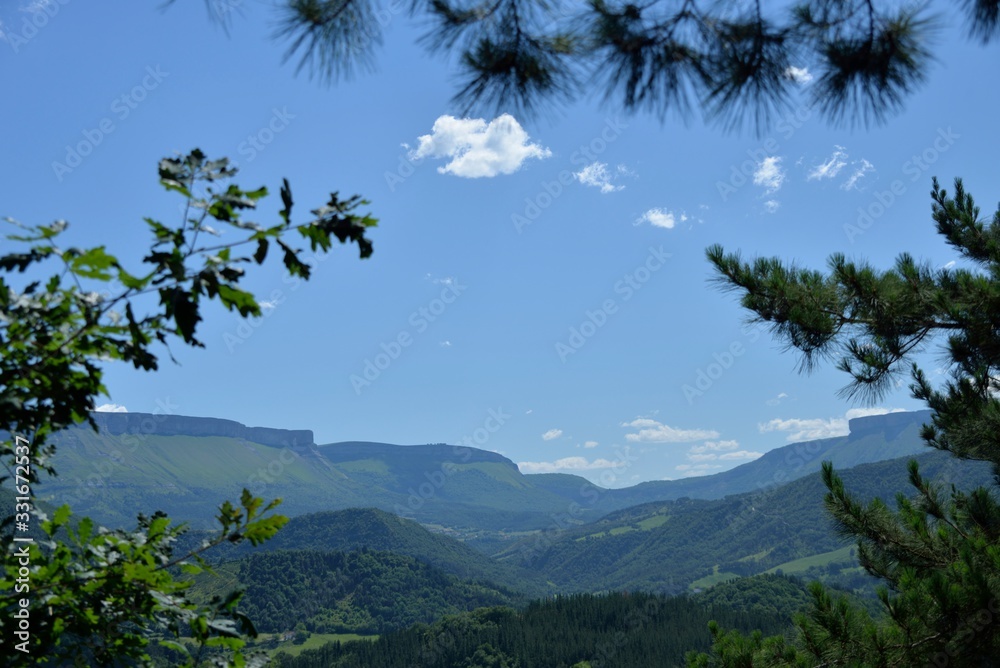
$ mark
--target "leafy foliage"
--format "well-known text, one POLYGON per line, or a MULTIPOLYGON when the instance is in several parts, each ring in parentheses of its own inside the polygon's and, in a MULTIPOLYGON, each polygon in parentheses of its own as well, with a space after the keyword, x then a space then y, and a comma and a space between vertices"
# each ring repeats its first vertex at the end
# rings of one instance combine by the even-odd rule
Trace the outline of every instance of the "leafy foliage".
MULTIPOLYGON (((290 274, 308 278, 310 270, 284 236, 295 230, 314 249, 330 249, 333 239, 357 244, 362 259, 373 251, 365 234, 377 221, 354 211, 365 202, 356 197, 342 200, 334 193, 307 224, 291 225, 293 201, 287 180, 281 186, 281 222, 270 227, 247 219, 268 190, 218 185, 236 175, 226 159, 210 160, 197 149, 186 155, 159 162, 160 184, 185 198, 185 213, 179 228, 145 218, 154 240, 140 267, 128 269, 103 246, 85 249, 58 245, 67 222, 29 226, 7 219, 22 231, 7 235, 8 241, 26 248, 0 256, 0 427, 7 435, 0 452, 14 485, 15 508, 3 523, 28 536, 30 526, 43 529, 39 540, 8 541, 0 591, 0 630, 6 639, 19 638, 20 658, 29 663, 91 665, 150 661, 147 648, 154 635, 178 652, 185 665, 194 665, 215 648, 229 650, 236 665, 246 665, 240 631, 256 634, 252 624, 238 611, 239 594, 226 595, 199 606, 186 597, 187 583, 174 579, 178 571, 194 573, 207 566, 199 554, 219 544, 245 542, 256 545, 271 537, 288 519, 271 513, 281 500, 267 502, 244 489, 238 504, 225 501, 217 510, 218 533, 178 556, 173 551, 182 530, 161 513, 139 516, 135 530, 107 530, 86 517, 76 520, 67 504, 57 509, 50 520, 33 502, 41 470, 54 475, 52 434, 77 423, 90 422, 95 398, 104 392, 101 364, 119 359, 147 372, 158 369, 157 348, 178 340, 190 346, 203 346, 197 335, 203 302, 215 300, 244 318, 262 313, 252 294, 239 287, 247 264, 263 264, 272 241, 283 250, 283 264, 290 274), (215 244, 198 243, 219 233, 208 222, 239 232, 241 240, 215 244), (165 637, 192 637, 198 649, 192 656, 184 646, 165 637), (236 256, 234 249, 253 244, 253 256, 236 256), (205 183, 203 196, 194 194, 205 183), (43 277, 53 264, 56 272, 43 277)), ((248 658, 251 665, 261 663, 260 656, 248 658)))
POLYGON ((948 338, 944 349, 952 377, 936 390, 916 363, 910 362, 911 393, 932 408, 932 423, 922 430, 926 443, 957 458, 989 462, 995 476, 989 484, 968 491, 935 483, 924 477, 915 461, 908 466, 911 495, 897 494, 895 511, 879 498, 866 503, 856 498, 829 464, 824 465, 825 504, 842 535, 857 540, 860 565, 884 583, 878 592, 884 614, 878 618, 815 585, 812 610, 796 619, 799 632, 792 644, 717 632, 712 656, 693 657, 691 666, 730 665, 740 657, 753 666, 831 665, 989 665, 1000 653, 997 613, 1000 594, 1000 509, 996 493, 1000 470, 1000 437, 996 428, 1000 407, 995 379, 1000 361, 1000 285, 996 279, 1000 265, 1000 209, 988 223, 958 179, 952 197, 934 181, 931 208, 938 231, 970 266, 935 270, 902 253, 893 269, 882 271, 832 256, 829 275, 785 266, 776 259, 747 263, 715 246, 707 251, 724 284, 743 292, 742 303, 771 325, 776 334, 804 352, 807 363, 838 348, 844 354, 839 367, 853 376, 847 393, 878 397, 913 354, 942 333, 948 338))

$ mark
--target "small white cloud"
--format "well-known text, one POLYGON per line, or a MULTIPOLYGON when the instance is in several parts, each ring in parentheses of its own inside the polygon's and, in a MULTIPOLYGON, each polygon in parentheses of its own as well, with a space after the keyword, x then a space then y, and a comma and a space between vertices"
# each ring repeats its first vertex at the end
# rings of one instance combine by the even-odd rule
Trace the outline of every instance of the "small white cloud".
POLYGON ((767 212, 772 214, 776 212, 780 207, 780 202, 776 200, 772 199, 764 202, 764 207, 767 212))
POLYGON ((956 262, 957 261, 953 260, 946 263, 939 268, 942 269, 947 270, 953 268, 956 264, 956 262))
POLYGON ((551 462, 518 462, 518 468, 523 474, 560 472, 570 470, 585 470, 613 468, 620 464, 603 458, 590 461, 583 457, 567 457, 551 462))
POLYGON ((705 453, 703 454, 688 454, 688 459, 695 462, 702 461, 710 461, 718 459, 720 457, 715 453, 705 453))
POLYGON ((447 348, 452 347, 452 342, 449 340, 443 340, 445 341, 440 341, 439 344, 442 347, 447 348))
POLYGON ((527 414, 529 414, 533 413, 533 409, 528 409, 524 412, 527 414))
MULTIPOLYGON (((660 208, 652 208, 643 213, 634 223, 634 225, 639 225, 647 223, 653 226, 672 230, 678 221, 678 217, 673 212, 660 208)), ((681 214, 679 218, 681 222, 687 221, 687 215, 681 214)))
POLYGON ((586 448, 594 448, 598 446, 600 444, 596 441, 589 440, 591 441, 585 441, 584 446, 586 448))
POLYGON ((738 441, 734 440, 725 440, 721 441, 707 441, 701 445, 691 447, 688 453, 700 453, 734 450, 739 446, 738 441))
POLYGON ((807 176, 807 180, 818 180, 834 178, 847 164, 847 154, 842 146, 836 146, 833 154, 824 162, 812 169, 807 176))
POLYGON ((785 173, 781 166, 782 157, 776 156, 770 156, 757 163, 757 167, 753 175, 754 184, 764 188, 767 194, 775 192, 781 188, 785 177, 785 173))
POLYGON ((95 408, 96 412, 126 413, 128 412, 126 407, 123 405, 112 403, 105 403, 95 408))
POLYGON ((266 310, 271 310, 277 308, 279 302, 273 301, 264 300, 259 302, 258 303, 261 309, 266 310))
POLYGON ((561 429, 551 429, 542 434, 542 439, 547 441, 556 439, 562 436, 563 432, 561 429))
POLYGON ((725 453, 719 456, 719 460, 738 460, 742 459, 751 460, 761 457, 764 453, 753 451, 740 450, 742 451, 725 453))
POLYGON ((790 66, 783 72, 787 78, 799 84, 805 84, 811 82, 814 77, 805 67, 801 68, 790 66))
POLYGON ((709 430, 687 430, 677 429, 648 418, 640 418, 620 425, 639 430, 635 433, 626 434, 626 440, 633 442, 661 443, 672 442, 686 442, 716 438, 720 435, 717 431, 709 430))
MULTIPOLYGON (((601 193, 606 194, 622 190, 624 186, 612 184, 612 181, 614 177, 608 168, 607 164, 596 161, 584 167, 580 172, 573 173, 573 176, 583 185, 599 188, 601 193)), ((619 170, 623 167, 619 165, 619 170)))
POLYGON ((788 397, 787 393, 781 392, 775 397, 767 400, 766 403, 769 406, 776 406, 780 404, 781 400, 788 397))
POLYGON ((851 175, 840 187, 844 190, 848 190, 855 189, 858 181, 874 170, 873 164, 866 159, 862 159, 859 165, 851 175))
POLYGON ((510 174, 521 168, 525 161, 532 158, 541 159, 551 157, 551 150, 530 142, 528 134, 510 114, 504 114, 489 122, 484 119, 458 119, 449 115, 440 116, 434 123, 431 134, 418 137, 418 147, 408 154, 412 161, 427 158, 449 158, 450 162, 436 171, 443 174, 447 173, 466 178, 494 177, 500 174, 510 174))

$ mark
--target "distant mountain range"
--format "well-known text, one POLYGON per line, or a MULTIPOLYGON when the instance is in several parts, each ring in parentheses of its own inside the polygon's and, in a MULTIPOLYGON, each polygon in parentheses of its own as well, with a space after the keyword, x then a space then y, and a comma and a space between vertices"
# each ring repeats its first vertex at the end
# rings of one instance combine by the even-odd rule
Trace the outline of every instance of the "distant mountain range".
POLYGON ((74 510, 109 525, 131 526, 136 512, 163 511, 194 526, 210 526, 220 501, 235 498, 244 487, 263 497, 283 497, 282 513, 294 515, 356 507, 375 507, 469 539, 482 532, 503 535, 581 524, 638 504, 679 499, 719 499, 728 495, 772 488, 816 472, 825 459, 842 468, 927 452, 918 427, 929 419, 929 411, 866 417, 850 420, 850 435, 777 447, 758 459, 715 475, 669 481, 648 482, 624 489, 604 489, 571 474, 522 474, 512 460, 486 450, 441 444, 403 446, 359 441, 316 445, 311 431, 246 427, 231 420, 136 413, 93 413, 99 432, 81 425, 56 434, 58 477, 45 480, 37 491, 54 505, 69 501, 74 510))

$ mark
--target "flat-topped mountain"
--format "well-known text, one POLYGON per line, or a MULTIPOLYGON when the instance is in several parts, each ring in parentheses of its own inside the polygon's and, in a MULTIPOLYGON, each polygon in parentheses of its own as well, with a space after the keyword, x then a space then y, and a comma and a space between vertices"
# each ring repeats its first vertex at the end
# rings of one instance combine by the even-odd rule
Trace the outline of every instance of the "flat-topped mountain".
POLYGON ((926 411, 852 419, 850 435, 777 447, 754 461, 715 475, 678 480, 649 482, 623 489, 603 489, 578 476, 566 474, 522 474, 512 460, 493 452, 449 444, 401 445, 355 441, 316 445, 311 431, 248 427, 232 420, 137 413, 94 413, 99 432, 85 425, 67 429, 52 437, 60 457, 60 475, 39 485, 38 492, 55 505, 68 501, 78 513, 87 514, 108 525, 131 526, 136 512, 159 510, 195 526, 210 526, 221 500, 237 498, 243 488, 266 498, 283 497, 282 513, 293 515, 357 507, 375 507, 447 531, 459 531, 466 538, 479 532, 515 532, 550 528, 555 515, 579 524, 637 504, 683 498, 717 499, 733 494, 778 486, 818 471, 823 460, 832 460, 838 468, 927 452, 918 431, 930 414, 926 411))
POLYGON ((274 447, 294 446, 308 446, 314 444, 313 432, 309 430, 292 430, 263 427, 248 427, 238 422, 226 419, 160 414, 105 412, 95 412, 90 415, 101 431, 114 436, 130 435, 143 436, 151 435, 205 437, 215 436, 240 439, 274 447))

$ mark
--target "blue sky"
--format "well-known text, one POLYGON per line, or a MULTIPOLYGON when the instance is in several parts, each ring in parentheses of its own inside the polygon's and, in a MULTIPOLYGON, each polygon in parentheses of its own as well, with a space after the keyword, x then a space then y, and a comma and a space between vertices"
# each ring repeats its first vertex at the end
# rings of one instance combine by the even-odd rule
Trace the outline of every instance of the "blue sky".
POLYGON ((453 67, 414 45, 418 30, 403 13, 390 12, 376 72, 326 87, 280 62, 284 46, 270 39, 274 20, 264 4, 242 2, 228 34, 208 20, 203 2, 187 0, 161 12, 158 2, 36 2, 0 1, 1 53, 5 94, 1 213, 30 224, 68 219, 68 240, 77 245, 105 245, 122 259, 138 259, 150 243, 143 216, 179 223, 178 197, 164 192, 155 179, 158 159, 193 149, 238 161, 242 186, 269 186, 259 218, 277 221, 277 186, 288 177, 301 215, 334 191, 365 196, 379 221, 373 258, 361 262, 351 247, 315 259, 314 279, 304 284, 284 279, 276 264, 254 271, 247 284, 269 304, 265 317, 249 325, 214 305, 199 330, 207 350, 176 349, 154 375, 108 366, 106 402, 134 411, 222 417, 257 426, 313 429, 318 443, 359 439, 404 444, 463 441, 505 454, 526 472, 565 471, 611 486, 722 471, 791 441, 845 433, 847 417, 874 411, 921 408, 903 387, 872 408, 837 398, 847 378, 828 366, 806 377, 765 331, 746 327, 735 297, 713 288, 703 250, 714 242, 749 255, 774 255, 820 269, 835 250, 885 266, 903 249, 941 266, 957 258, 933 233, 928 192, 932 175, 949 185, 959 175, 987 211, 996 197, 995 83, 981 71, 997 51, 965 43, 958 25, 942 30, 930 79, 886 126, 868 129, 833 129, 803 102, 761 136, 728 134, 700 123, 625 114, 594 95, 539 119, 486 111, 464 118, 450 101, 455 84, 453 67))

